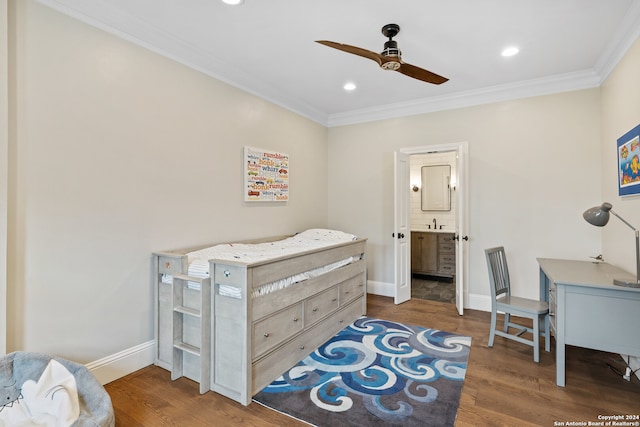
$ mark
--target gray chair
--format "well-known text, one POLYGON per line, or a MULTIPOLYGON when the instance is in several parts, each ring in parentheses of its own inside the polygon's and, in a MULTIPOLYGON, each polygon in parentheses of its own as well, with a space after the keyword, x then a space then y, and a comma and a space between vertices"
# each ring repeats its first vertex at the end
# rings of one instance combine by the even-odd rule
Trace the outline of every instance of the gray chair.
POLYGON ((491 326, 488 346, 493 348, 494 340, 496 335, 532 346, 534 350, 534 361, 539 363, 540 322, 544 322, 545 351, 550 352, 549 307, 547 302, 513 296, 511 295, 509 274, 504 247, 496 247, 485 250, 491 288, 491 326), (533 328, 511 322, 511 315, 532 319, 533 328), (504 325, 503 330, 496 330, 497 311, 504 312, 504 325), (521 335, 528 332, 534 336, 532 340, 525 339, 521 335), (509 328, 518 329, 518 333, 509 333, 509 328))

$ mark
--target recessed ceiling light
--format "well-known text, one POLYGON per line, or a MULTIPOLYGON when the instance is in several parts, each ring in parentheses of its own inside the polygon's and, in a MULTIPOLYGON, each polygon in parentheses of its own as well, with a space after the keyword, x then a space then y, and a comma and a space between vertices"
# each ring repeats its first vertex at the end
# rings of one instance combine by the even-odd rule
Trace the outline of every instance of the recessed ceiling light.
POLYGON ((513 46, 512 46, 504 49, 501 54, 505 57, 513 56, 519 53, 519 49, 517 47, 513 46))
POLYGON ((344 84, 343 89, 347 91, 352 91, 356 89, 356 87, 355 83, 351 82, 348 82, 344 84))
POLYGON ((225 3, 231 5, 239 5, 243 3, 243 0, 221 0, 225 3))

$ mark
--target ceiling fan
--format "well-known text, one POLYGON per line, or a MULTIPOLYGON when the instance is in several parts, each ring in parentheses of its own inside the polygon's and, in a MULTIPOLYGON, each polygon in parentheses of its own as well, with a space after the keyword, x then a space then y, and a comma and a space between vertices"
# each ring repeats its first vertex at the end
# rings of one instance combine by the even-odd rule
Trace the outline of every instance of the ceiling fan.
POLYGON ((382 34, 389 39, 384 45, 384 50, 379 54, 375 52, 349 45, 325 40, 317 40, 316 42, 342 51, 364 57, 377 62, 382 69, 387 70, 397 71, 407 76, 429 83, 440 85, 449 79, 429 71, 401 61, 401 52, 398 47, 397 42, 392 39, 399 33, 400 29, 399 25, 395 24, 388 24, 382 27, 382 34))

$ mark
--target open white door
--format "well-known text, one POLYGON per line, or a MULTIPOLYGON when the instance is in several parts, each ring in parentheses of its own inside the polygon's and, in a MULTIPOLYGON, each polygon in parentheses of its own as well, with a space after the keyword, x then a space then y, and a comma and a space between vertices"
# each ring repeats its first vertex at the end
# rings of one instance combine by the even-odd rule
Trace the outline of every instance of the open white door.
POLYGON ((408 300, 411 298, 410 244, 410 234, 409 194, 410 176, 410 158, 409 154, 394 152, 394 231, 393 235, 394 241, 395 290, 394 299, 395 304, 399 304, 408 300))
POLYGON ((457 180, 456 185, 457 205, 459 208, 457 212, 456 237, 456 305, 459 315, 463 315, 464 305, 464 288, 468 245, 467 226, 468 222, 467 209, 461 208, 467 206, 467 158, 467 148, 466 144, 459 144, 457 151, 457 180))

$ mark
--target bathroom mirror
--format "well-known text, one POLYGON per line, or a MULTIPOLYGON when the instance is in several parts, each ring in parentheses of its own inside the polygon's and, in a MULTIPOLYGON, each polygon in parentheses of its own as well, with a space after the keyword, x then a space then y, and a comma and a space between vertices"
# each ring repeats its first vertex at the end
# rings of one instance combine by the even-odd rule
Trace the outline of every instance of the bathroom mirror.
POLYGON ((421 169, 421 209, 424 211, 451 211, 450 196, 450 189, 451 165, 433 165, 431 166, 423 166, 421 169))

